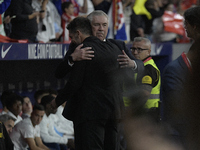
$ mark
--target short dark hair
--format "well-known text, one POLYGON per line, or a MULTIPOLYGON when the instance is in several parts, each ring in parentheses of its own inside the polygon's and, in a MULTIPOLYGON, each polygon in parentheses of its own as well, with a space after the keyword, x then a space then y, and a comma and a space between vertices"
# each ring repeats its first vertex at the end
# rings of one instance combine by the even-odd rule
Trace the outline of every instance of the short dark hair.
POLYGON ((36 110, 44 111, 45 110, 43 105, 39 104, 35 104, 33 108, 33 111, 36 110))
POLYGON ((10 109, 13 105, 14 103, 15 105, 16 101, 21 101, 19 102, 23 103, 23 98, 19 95, 15 93, 13 93, 7 98, 6 102, 6 106, 8 109, 9 111, 10 109))
POLYGON ((55 94, 53 95, 58 95, 58 94, 57 90, 52 89, 48 89, 50 95, 55 94))
POLYGON ((200 25, 200 6, 193 6, 195 7, 188 8, 184 13, 184 17, 187 22, 191 25, 194 26, 195 24, 198 28, 200 25))
POLYGON ((70 8, 68 7, 72 4, 73 6, 72 2, 68 1, 69 2, 64 2, 61 4, 62 12, 65 12, 65 8, 70 8))
POLYGON ((74 33, 78 30, 80 30, 83 34, 92 35, 92 29, 91 24, 88 18, 82 17, 77 17, 74 19, 68 24, 67 29, 71 31, 73 33, 74 33))
POLYGON ((5 90, 5 92, 4 90, 1 96, 1 102, 3 107, 7 106, 6 105, 6 102, 7 100, 10 96, 11 94, 12 96, 13 92, 9 90, 5 90))
POLYGON ((46 110, 46 105, 50 103, 54 98, 55 100, 55 97, 51 95, 47 95, 43 97, 42 96, 41 103, 39 104, 43 105, 43 106, 46 110))
POLYGON ((41 95, 45 93, 49 93, 49 91, 45 89, 43 89, 35 91, 34 95, 34 99, 37 100, 41 95))

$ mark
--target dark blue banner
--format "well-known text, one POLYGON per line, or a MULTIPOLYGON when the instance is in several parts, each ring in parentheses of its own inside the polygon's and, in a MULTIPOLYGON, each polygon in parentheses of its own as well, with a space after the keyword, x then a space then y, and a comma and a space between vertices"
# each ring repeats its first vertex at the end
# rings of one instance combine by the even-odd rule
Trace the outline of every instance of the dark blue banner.
POLYGON ((30 43, 26 44, 28 43, 0 43, 0 49, 1 51, 0 56, 0 60, 26 60, 45 59, 62 59, 68 49, 69 44, 57 44, 49 43, 51 44, 30 43))

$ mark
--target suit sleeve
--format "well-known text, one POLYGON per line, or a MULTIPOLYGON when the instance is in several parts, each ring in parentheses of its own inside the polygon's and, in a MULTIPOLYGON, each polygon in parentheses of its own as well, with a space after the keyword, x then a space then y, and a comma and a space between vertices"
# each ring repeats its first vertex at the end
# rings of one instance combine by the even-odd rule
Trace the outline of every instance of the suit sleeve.
POLYGON ((70 44, 69 47, 69 49, 65 55, 64 59, 63 60, 58 66, 55 71, 55 77, 59 79, 63 78, 64 77, 69 73, 71 72, 72 68, 68 63, 68 59, 69 57, 73 52, 76 46, 77 45, 70 44))
POLYGON ((83 80, 85 72, 86 61, 77 61, 79 62, 75 62, 73 67, 68 81, 64 88, 62 89, 56 98, 56 102, 57 106, 59 106, 66 101, 72 98, 74 95, 82 85, 83 80))
POLYGON ((176 66, 174 66, 170 65, 172 66, 167 66, 164 71, 162 76, 161 89, 162 94, 161 95, 163 105, 164 113, 163 115, 164 119, 170 119, 172 114, 175 114, 177 107, 181 106, 181 102, 179 100, 180 95, 182 95, 183 83, 184 82, 182 78, 181 77, 181 73, 178 72, 180 71, 176 69, 176 66))

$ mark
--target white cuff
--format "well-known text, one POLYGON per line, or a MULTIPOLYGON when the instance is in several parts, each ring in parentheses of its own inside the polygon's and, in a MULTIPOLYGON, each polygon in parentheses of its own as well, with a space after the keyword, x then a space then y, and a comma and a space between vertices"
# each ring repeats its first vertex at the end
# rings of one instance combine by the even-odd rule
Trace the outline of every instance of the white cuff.
POLYGON ((68 62, 68 63, 71 67, 75 64, 74 63, 70 63, 69 59, 68 62))
POLYGON ((137 69, 137 65, 135 61, 133 59, 133 61, 135 65, 135 67, 130 69, 135 70, 137 69))

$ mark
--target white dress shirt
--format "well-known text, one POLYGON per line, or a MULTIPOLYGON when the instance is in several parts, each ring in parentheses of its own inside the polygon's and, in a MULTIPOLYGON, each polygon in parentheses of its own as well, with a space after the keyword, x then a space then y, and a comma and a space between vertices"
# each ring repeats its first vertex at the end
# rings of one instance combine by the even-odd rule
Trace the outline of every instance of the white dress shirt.
POLYGON ((16 119, 14 125, 15 125, 22 120, 22 117, 18 115, 17 117, 11 112, 9 110, 7 114, 11 116, 16 119))
POLYGON ((30 119, 31 118, 25 118, 25 119, 21 121, 17 124, 15 126, 13 129, 12 134, 11 132, 10 137, 14 145, 14 150, 27 150, 28 146, 28 145, 25 140, 25 138, 31 138, 35 139, 35 137, 40 137, 40 129, 38 125, 37 124, 34 128, 30 119))
POLYGON ((68 138, 64 136, 62 138, 59 134, 58 135, 54 129, 54 122, 53 118, 49 116, 47 117, 46 113, 43 117, 43 118, 40 124, 39 123, 40 128, 40 132, 41 138, 45 143, 52 143, 67 144, 68 140, 68 138))

